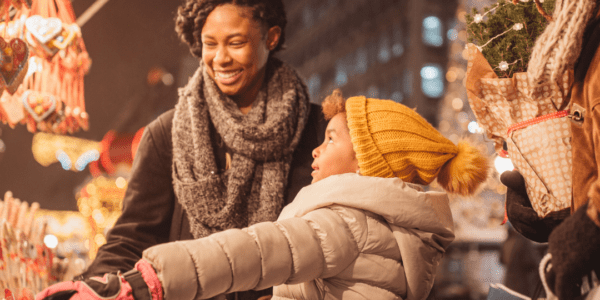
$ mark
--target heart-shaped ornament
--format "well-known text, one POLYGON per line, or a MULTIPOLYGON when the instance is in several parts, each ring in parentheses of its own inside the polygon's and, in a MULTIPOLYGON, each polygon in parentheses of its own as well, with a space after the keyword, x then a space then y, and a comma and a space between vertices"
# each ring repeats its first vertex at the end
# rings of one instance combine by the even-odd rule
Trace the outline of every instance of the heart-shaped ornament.
POLYGON ((80 29, 77 24, 71 24, 71 25, 64 27, 61 33, 47 43, 50 48, 57 48, 60 50, 62 50, 71 45, 72 45, 75 39, 76 38, 81 35, 80 29))
POLYGON ((22 95, 21 99, 23 106, 36 122, 41 122, 49 116, 55 111, 57 106, 56 99, 53 95, 45 93, 40 93, 35 91, 27 90, 22 95))
POLYGON ((22 82, 27 72, 29 54, 29 50, 25 42, 18 38, 13 38, 8 44, 4 39, 0 37, 0 51, 2 51, 0 66, 0 78, 3 82, 6 88, 6 91, 12 94, 16 91, 18 87, 22 82))
POLYGON ((45 18, 39 15, 34 15, 26 19, 25 24, 26 28, 35 38, 39 43, 43 44, 47 43, 61 33, 62 29, 63 29, 61 20, 57 18, 45 18))
POLYGON ((38 56, 50 58, 54 56, 60 49, 55 46, 59 41, 65 39, 62 35, 64 29, 61 20, 57 18, 44 18, 38 15, 33 16, 28 18, 25 22, 27 31, 25 35, 28 43, 35 49, 38 56))

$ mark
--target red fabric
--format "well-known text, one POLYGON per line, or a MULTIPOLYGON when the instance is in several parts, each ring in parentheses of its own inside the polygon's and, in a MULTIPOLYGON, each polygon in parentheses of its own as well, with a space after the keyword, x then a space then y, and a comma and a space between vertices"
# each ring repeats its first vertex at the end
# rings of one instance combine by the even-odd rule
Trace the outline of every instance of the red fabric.
POLYGON ((136 263, 135 268, 142 273, 142 277, 148 286, 152 296, 152 300, 163 300, 163 291, 161 283, 157 276, 156 272, 150 263, 146 259, 142 259, 136 263))
MULTIPOLYGON (((75 290, 78 292, 69 299, 74 300, 94 300, 92 299, 102 300, 106 299, 100 296, 83 281, 68 281, 52 285, 36 295, 36 300, 41 300, 48 296, 61 291, 71 290, 75 290)), ((121 285, 121 287, 117 296, 110 299, 121 300, 134 300, 131 287, 127 281, 119 274, 119 278, 121 285)), ((102 278, 98 277, 94 277, 89 280, 95 280, 101 282, 108 282, 108 278, 109 274, 105 274, 102 278)))
MULTIPOLYGON (((125 279, 122 274, 106 274, 102 277, 92 277, 83 281, 67 281, 50 286, 38 294, 35 299, 41 300, 50 295, 63 291, 73 290, 78 291, 69 299, 74 300, 104 300, 106 296, 110 297, 110 299, 119 300, 134 300, 131 285, 125 279), (98 289, 98 283, 108 291, 115 291, 115 295, 105 295, 103 297, 96 292, 90 285, 94 286, 98 289), (114 281, 116 276, 119 284, 114 281), (111 279, 111 284, 108 283, 111 279)), ((142 259, 135 264, 135 269, 139 271, 147 285, 153 300, 163 300, 163 293, 162 286, 151 264, 147 261, 142 259)))

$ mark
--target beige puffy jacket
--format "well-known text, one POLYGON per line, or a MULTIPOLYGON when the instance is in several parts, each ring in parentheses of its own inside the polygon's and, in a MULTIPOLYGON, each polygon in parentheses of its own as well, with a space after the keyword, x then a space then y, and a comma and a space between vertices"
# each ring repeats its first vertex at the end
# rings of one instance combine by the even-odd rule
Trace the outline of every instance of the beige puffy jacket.
POLYGON ((155 246, 145 250, 142 256, 153 264, 163 285, 165 299, 205 299, 228 292, 274 287, 274 299, 425 299, 431 290, 438 265, 445 250, 454 238, 452 218, 446 194, 438 192, 423 192, 399 179, 390 179, 344 174, 330 177, 302 189, 292 203, 285 207, 277 221, 261 223, 242 229, 231 229, 197 240, 176 242, 155 246))

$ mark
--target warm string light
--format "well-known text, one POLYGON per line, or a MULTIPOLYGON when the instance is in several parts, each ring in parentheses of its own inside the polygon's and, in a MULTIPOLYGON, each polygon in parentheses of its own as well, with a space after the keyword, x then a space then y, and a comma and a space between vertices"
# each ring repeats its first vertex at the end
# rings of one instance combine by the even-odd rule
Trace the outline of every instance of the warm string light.
POLYGON ((507 71, 510 66, 515 64, 522 60, 520 59, 518 59, 511 63, 507 63, 506 61, 501 61, 497 67, 494 69, 500 69, 502 71, 507 71))
MULTIPOLYGON (((516 23, 508 29, 501 33, 493 37, 484 44, 480 46, 476 44, 476 46, 481 53, 485 47, 491 42, 496 39, 512 31, 518 31, 522 30, 524 26, 523 23, 516 23)), ((498 3, 494 7, 489 10, 482 15, 477 13, 473 18, 473 22, 469 23, 467 25, 474 23, 481 23, 486 15, 494 11, 502 5, 498 3)), ((517 60, 510 64, 505 61, 501 61, 495 69, 499 69, 502 71, 507 71, 510 65, 514 65, 521 60, 517 60)), ((521 0, 521 2, 528 2, 528 0, 526 1, 521 0)), ((510 2, 505 2, 504 6, 510 2)), ((539 2, 543 3, 543 0, 539 2)), ((518 5, 515 2, 514 5, 518 5)), ((466 45, 465 48, 466 50, 466 45)))
POLYGON ((482 15, 480 14, 476 14, 474 17, 474 22, 476 23, 480 23, 487 14, 494 11, 499 7, 500 7, 500 3, 497 3, 495 7, 491 8, 490 10, 486 12, 482 15))

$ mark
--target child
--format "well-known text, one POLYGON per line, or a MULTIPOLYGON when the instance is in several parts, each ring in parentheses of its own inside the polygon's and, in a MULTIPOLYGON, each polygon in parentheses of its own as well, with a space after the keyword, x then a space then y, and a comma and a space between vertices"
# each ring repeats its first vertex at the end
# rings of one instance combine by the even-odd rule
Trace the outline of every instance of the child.
MULTIPOLYGON (((417 184, 428 184, 437 178, 440 185, 449 192, 470 196, 486 178, 489 168, 487 160, 476 150, 464 142, 456 146, 442 135, 413 110, 392 101, 354 97, 345 102, 337 91, 323 102, 324 115, 330 119, 323 144, 313 151, 313 180, 311 185, 302 189, 293 202, 284 208, 277 222, 260 223, 243 229, 230 229, 201 239, 164 244, 148 248, 136 266, 145 282, 146 298, 149 286, 154 299, 206 299, 229 292, 274 287, 274 299, 425 299, 430 293, 439 262, 445 250, 454 238, 453 223, 446 194, 442 192, 424 192, 417 184)), ((38 295, 38 300, 59 290, 81 288, 66 286, 38 295)), ((124 290, 131 291, 128 281, 123 279, 122 299, 128 299, 124 290)))

